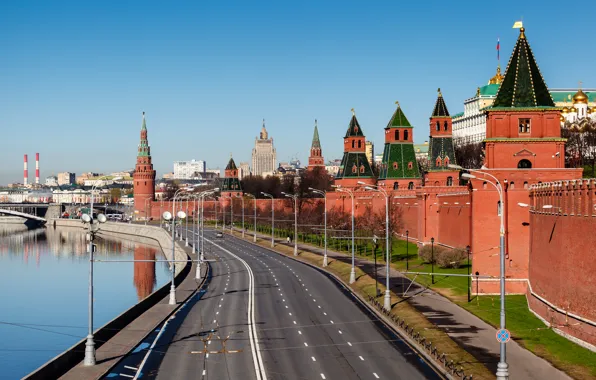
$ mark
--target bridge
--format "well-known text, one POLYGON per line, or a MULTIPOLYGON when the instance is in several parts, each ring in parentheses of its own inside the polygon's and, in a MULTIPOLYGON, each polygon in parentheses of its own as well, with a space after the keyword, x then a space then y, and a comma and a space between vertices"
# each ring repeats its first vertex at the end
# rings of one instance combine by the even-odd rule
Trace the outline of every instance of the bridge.
POLYGON ((44 224, 48 221, 46 219, 35 215, 17 211, 5 209, 0 209, 0 214, 1 214, 20 217, 29 220, 38 222, 42 224, 44 224))

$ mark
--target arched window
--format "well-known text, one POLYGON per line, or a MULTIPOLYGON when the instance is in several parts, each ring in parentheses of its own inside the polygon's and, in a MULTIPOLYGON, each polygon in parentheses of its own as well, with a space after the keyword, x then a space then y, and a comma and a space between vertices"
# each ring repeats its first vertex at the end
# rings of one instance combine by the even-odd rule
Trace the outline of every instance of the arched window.
POLYGON ((442 160, 439 158, 437 158, 436 162, 436 166, 439 167, 443 166, 442 165, 442 160))
POLYGON ((414 163, 410 162, 408 164, 408 169, 411 170, 413 168, 413 164, 414 163))
POLYGON ((449 164, 449 157, 446 157, 444 160, 443 166, 444 165, 446 168, 449 164))
POLYGON ((408 187, 409 191, 410 190, 414 189, 414 184, 413 182, 409 182, 408 187))
POLYGON ((446 120, 444 123, 444 131, 447 131, 448 129, 448 124, 446 120))
POLYGON ((434 184, 434 186, 439 186, 439 182, 437 181, 435 181, 434 184))
POLYGON ((357 173, 357 166, 354 164, 352 168, 352 173, 357 173))
POLYGON ((393 186, 393 190, 398 190, 399 186, 399 183, 398 182, 394 182, 393 186))
POLYGON ((398 162, 393 162, 393 169, 396 170, 398 169, 398 162))
POLYGON ((436 123, 436 131, 440 131, 440 123, 438 120, 436 123))
POLYGON ((360 169, 360 173, 364 173, 365 172, 365 168, 364 165, 361 164, 360 169))
POLYGON ((448 178, 447 176, 447 186, 453 186, 453 177, 449 176, 448 178))
POLYGON ((358 140, 358 148, 361 148, 361 140, 358 140))
POLYGON ((408 130, 404 130, 404 134, 403 137, 405 141, 407 141, 409 137, 409 133, 408 130))
POLYGON ((399 141, 399 130, 395 130, 394 135, 394 139, 397 141, 399 141))
POLYGON ((523 159, 518 162, 518 168, 521 169, 528 169, 532 168, 532 164, 529 160, 525 159, 523 159))
POLYGON ((352 148, 355 148, 355 140, 352 140, 352 148))

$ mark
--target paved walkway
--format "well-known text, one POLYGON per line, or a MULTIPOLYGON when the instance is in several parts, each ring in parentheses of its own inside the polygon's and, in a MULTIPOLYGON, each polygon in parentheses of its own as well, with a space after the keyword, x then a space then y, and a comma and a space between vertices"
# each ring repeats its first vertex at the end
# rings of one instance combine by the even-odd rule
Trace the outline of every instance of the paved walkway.
MULTIPOLYGON (((153 331, 170 315, 196 291, 200 285, 201 281, 195 279, 196 263, 193 261, 190 271, 183 281, 176 288, 177 305, 169 305, 169 294, 161 300, 154 306, 142 314, 113 337, 96 350, 96 366, 85 366, 80 363, 60 378, 63 380, 83 380, 99 379, 104 375, 136 346, 152 331, 153 331)), ((184 243, 180 242, 185 251, 193 260, 197 260, 197 255, 191 253, 192 247, 184 247, 184 243)), ((204 278, 204 271, 200 277, 204 278)), ((203 271, 207 269, 203 267, 203 271)))
MULTIPOLYGON (((411 281, 397 270, 390 268, 390 280, 391 290, 402 297, 404 290, 408 289, 406 296, 410 296, 407 301, 425 316, 432 323, 438 328, 444 331, 463 348, 475 357, 478 361, 483 363, 495 374, 499 360, 499 345, 496 339, 496 329, 466 310, 437 293, 411 281)), ((571 379, 565 373, 555 368, 548 362, 522 347, 514 341, 510 341, 507 345, 507 360, 509 367, 511 379, 531 379, 542 380, 571 379)), ((374 262, 361 258, 355 257, 355 265, 369 275, 374 276, 374 262)), ((351 264, 351 255, 328 250, 327 255, 330 260, 338 260, 351 264)), ((299 244, 298 249, 323 256, 324 252, 323 248, 308 245, 299 244)), ((384 284, 386 277, 386 266, 378 265, 377 270, 378 280, 384 284)), ((284 239, 276 238, 276 244, 288 245, 284 239)), ((258 237, 267 240, 271 236, 257 233, 258 237)), ((254 236, 252 231, 246 233, 247 237, 254 236)))

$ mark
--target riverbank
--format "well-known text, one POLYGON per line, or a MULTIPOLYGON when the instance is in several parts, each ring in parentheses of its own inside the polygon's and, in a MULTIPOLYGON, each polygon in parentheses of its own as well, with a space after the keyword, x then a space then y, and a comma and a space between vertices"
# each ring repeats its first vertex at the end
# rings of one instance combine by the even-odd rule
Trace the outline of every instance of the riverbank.
MULTIPOLYGON (((177 305, 168 305, 170 283, 165 284, 150 295, 103 326, 94 331, 97 365, 88 367, 81 365, 84 355, 86 338, 82 340, 29 375, 24 379, 43 379, 52 378, 77 379, 98 379, 104 375, 125 355, 129 352, 178 308, 181 303, 193 294, 200 285, 200 281, 195 281, 194 277, 195 269, 194 264, 190 262, 175 264, 177 292, 177 305)), ((172 257, 172 243, 171 236, 163 229, 153 226, 109 222, 101 225, 99 236, 107 236, 143 241, 143 245, 149 242, 160 249, 169 261, 172 257)), ((84 227, 80 220, 56 219, 48 223, 48 228, 68 228, 83 229, 84 227)), ((176 242, 174 257, 176 261, 183 261, 194 258, 176 242)))

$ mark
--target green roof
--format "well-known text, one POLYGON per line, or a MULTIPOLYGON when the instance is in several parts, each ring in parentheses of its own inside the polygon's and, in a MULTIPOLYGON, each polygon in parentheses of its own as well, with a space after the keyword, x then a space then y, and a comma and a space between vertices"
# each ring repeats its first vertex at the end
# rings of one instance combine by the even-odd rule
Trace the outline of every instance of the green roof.
POLYGON ((236 170, 237 168, 237 167, 232 157, 230 157, 230 159, 225 169, 226 170, 236 170))
POLYGON ((438 97, 432 114, 431 117, 448 117, 450 116, 447 108, 441 93, 440 88, 438 90, 438 97))
POLYGON ((428 153, 429 148, 429 144, 427 143, 425 144, 414 144, 414 146, 413 146, 416 153, 428 153))
POLYGON ((354 113, 351 119, 349 126, 347 131, 345 137, 364 137, 362 130, 354 113))
POLYGON ((450 164, 456 164, 453 140, 451 137, 431 137, 430 144, 429 142, 430 147, 429 151, 430 169, 432 171, 451 170, 444 163, 446 158, 448 158, 450 164), (441 167, 436 165, 437 158, 441 158, 442 163, 441 167))
POLYGON ((452 115, 452 118, 462 117, 464 114, 464 112, 461 112, 454 115, 452 115))
POLYGON ((379 179, 390 179, 413 178, 420 178, 420 173, 416 158, 413 144, 409 143, 386 143, 385 145, 379 179))
POLYGON ((226 177, 222 179, 221 190, 222 192, 237 191, 242 191, 240 180, 236 177, 226 177))
POLYGON ((344 152, 344 154, 340 166, 336 179, 348 178, 370 178, 374 176, 373 172, 365 153, 363 152, 344 152), (363 172, 361 172, 361 167, 363 167, 363 172))
POLYGON ((387 129, 394 127, 412 127, 410 123, 403 112, 403 111, 400 106, 397 102, 397 107, 395 111, 386 128, 387 129))
POLYGON ((554 103, 551 97, 546 84, 542 76, 525 35, 525 29, 521 27, 519 36, 506 70, 505 75, 494 102, 493 107, 554 107, 554 103))
POLYGON ((500 85, 501 84, 489 84, 484 86, 480 87, 480 96, 496 96, 498 92, 500 85))
POLYGON ((314 131, 311 148, 321 148, 320 143, 319 137, 317 124, 317 120, 315 120, 315 126, 314 131))

